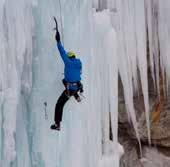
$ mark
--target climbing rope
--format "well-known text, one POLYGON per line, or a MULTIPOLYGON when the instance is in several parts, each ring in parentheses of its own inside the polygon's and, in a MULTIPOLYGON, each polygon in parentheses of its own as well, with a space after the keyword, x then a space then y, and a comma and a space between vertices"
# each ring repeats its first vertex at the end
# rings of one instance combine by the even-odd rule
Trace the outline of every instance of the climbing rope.
MULTIPOLYGON (((79 16, 78 22, 79 26, 78 24, 79 37, 78 36, 79 40, 78 38, 79 41, 77 42, 81 43, 81 34, 80 36, 81 32, 80 24, 81 22, 80 18, 81 16, 81 6, 80 2, 81 4, 80 0, 78 0, 78 4, 79 14, 78 18, 79 16)), ((79 46, 79 48, 80 48, 80 47, 79 46)))
POLYGON ((59 0, 60 14, 60 18, 61 30, 62 40, 64 46, 64 39, 63 26, 62 15, 62 11, 61 0, 59 0))

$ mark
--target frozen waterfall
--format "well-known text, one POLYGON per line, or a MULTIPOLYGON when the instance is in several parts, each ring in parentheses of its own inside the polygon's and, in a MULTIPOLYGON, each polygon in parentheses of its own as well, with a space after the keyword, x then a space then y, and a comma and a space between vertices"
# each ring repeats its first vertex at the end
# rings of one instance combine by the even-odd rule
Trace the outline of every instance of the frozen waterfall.
POLYGON ((148 85, 148 66, 150 66, 154 89, 159 93, 159 86, 160 76, 162 73, 167 87, 170 80, 170 58, 169 53, 170 25, 169 20, 170 12, 169 8, 170 4, 169 0, 164 0, 164 3, 158 0, 88 0, 16 0, 0 0, 0 117, 0 167, 115 167, 119 167, 119 162, 120 158, 123 153, 123 148, 118 142, 118 76, 120 76, 123 87, 126 107, 129 119, 132 123, 140 145, 140 137, 133 100, 134 96, 142 91, 147 123, 148 140, 151 144, 150 123, 150 115, 148 85), (62 82, 64 65, 59 55, 54 37, 54 25, 53 16, 56 16, 58 21, 63 43, 66 50, 74 50, 83 63, 83 70, 82 81, 84 85, 85 97, 79 105, 72 97, 64 108, 64 113, 61 130, 60 132, 54 132, 50 130, 50 126, 53 122, 55 104, 57 99, 64 89, 62 82), (45 120, 45 110, 44 102, 47 102, 47 110, 48 118, 45 120))

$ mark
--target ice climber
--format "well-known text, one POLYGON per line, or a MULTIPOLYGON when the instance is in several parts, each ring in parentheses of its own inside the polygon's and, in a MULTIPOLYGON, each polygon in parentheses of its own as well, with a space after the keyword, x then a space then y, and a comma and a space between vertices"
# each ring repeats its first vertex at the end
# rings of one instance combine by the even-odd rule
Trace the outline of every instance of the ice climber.
POLYGON ((83 91, 83 86, 80 81, 81 81, 81 78, 82 64, 80 60, 81 59, 76 58, 76 56, 74 52, 66 52, 60 40, 60 34, 58 30, 57 23, 56 19, 56 33, 55 38, 57 42, 57 46, 61 57, 63 61, 65 66, 64 71, 64 79, 62 80, 65 87, 65 89, 61 95, 58 99, 56 104, 55 109, 54 120, 55 122, 52 126, 51 124, 51 129, 56 130, 60 130, 60 124, 62 120, 63 110, 63 108, 65 104, 69 99, 72 95, 79 103, 81 100, 81 99, 79 95, 79 91, 81 94, 83 91))

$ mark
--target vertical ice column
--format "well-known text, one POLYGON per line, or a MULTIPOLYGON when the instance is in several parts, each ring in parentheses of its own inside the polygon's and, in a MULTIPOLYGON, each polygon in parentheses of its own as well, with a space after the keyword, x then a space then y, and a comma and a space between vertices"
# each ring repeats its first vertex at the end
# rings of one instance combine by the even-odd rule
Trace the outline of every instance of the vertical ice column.
POLYGON ((93 47, 91 44, 91 36, 92 36, 90 23, 91 13, 90 3, 87 1, 74 0, 70 1, 64 0, 61 1, 61 9, 58 1, 52 0, 47 1, 45 0, 41 0, 35 9, 34 14, 36 25, 36 31, 35 48, 34 52, 35 54, 33 67, 34 81, 30 104, 31 125, 29 126, 31 130, 31 146, 32 164, 37 167, 42 166, 48 166, 53 167, 60 166, 64 167, 69 165, 70 166, 92 167, 96 165, 100 151, 95 151, 100 149, 101 142, 100 137, 100 119, 98 119, 100 114, 98 110, 98 97, 91 98, 89 95, 89 90, 93 90, 90 85, 91 73, 96 73, 91 64, 91 50, 93 47), (56 42, 54 36, 55 32, 52 32, 52 29, 55 25, 52 16, 56 16, 58 23, 61 36, 64 35, 64 47, 66 51, 73 50, 83 63, 83 75, 82 75, 86 99, 83 99, 82 104, 77 103, 74 98, 71 98, 69 102, 64 106, 63 120, 61 124, 61 130, 60 134, 50 130, 50 126, 53 122, 55 104, 58 98, 64 89, 61 81, 63 78, 63 70, 64 68, 63 63, 56 46, 56 42), (43 105, 44 101, 47 101, 48 105, 47 110, 49 116, 49 120, 44 120, 43 105), (60 15, 60 11, 62 15, 62 21, 60 15), (61 24, 63 24, 63 29, 61 28, 61 24), (97 103, 95 108, 94 103, 97 103))
POLYGON ((101 103, 98 104, 100 109, 101 114, 102 132, 102 153, 101 158, 99 161, 99 166, 104 167, 110 167, 112 163, 115 167, 119 167, 119 159, 121 155, 120 146, 118 142, 118 131, 117 133, 118 127, 118 91, 117 93, 118 87, 118 66, 117 62, 118 58, 116 52, 117 48, 116 33, 112 27, 111 20, 111 14, 108 9, 108 11, 98 12, 94 14, 94 38, 95 36, 94 42, 96 46, 94 48, 96 56, 97 54, 97 58, 99 69, 99 83, 101 95, 101 103), (109 118, 111 115, 111 126, 113 137, 113 141, 110 140, 110 122, 109 118))
POLYGON ((74 50, 76 53, 78 58, 80 58, 83 64, 83 71, 82 75, 85 93, 86 99, 83 100, 82 104, 78 104, 72 105, 75 103, 71 102, 65 107, 64 112, 64 118, 63 123, 65 134, 62 138, 62 141, 66 141, 66 145, 62 145, 62 158, 61 165, 65 167, 69 165, 74 167, 76 163, 79 166, 87 166, 91 167, 96 166, 100 157, 101 153, 101 109, 105 106, 104 102, 105 94, 103 84, 103 75, 101 76, 104 72, 105 69, 103 69, 104 62, 102 61, 104 58, 100 48, 102 46, 95 41, 103 35, 97 36, 91 32, 91 24, 95 24, 92 22, 92 15, 90 6, 90 2, 86 1, 74 1, 74 5, 72 15, 69 15, 69 10, 72 6, 72 2, 65 1, 61 4, 68 7, 63 11, 64 19, 64 25, 70 28, 64 28, 64 36, 65 48, 68 50, 74 50), (81 130, 81 126, 75 126, 80 120, 82 125, 85 123, 85 127, 78 135, 74 132, 81 130), (73 153, 72 149, 77 139, 76 145, 75 147, 76 151, 73 153), (78 152, 80 148, 84 150, 79 155, 78 152), (94 55, 90 50, 94 49, 94 55), (70 140, 67 140, 67 136, 70 136, 70 140), (100 46, 97 51, 96 46, 100 46), (65 146, 69 146, 68 147, 64 149, 65 146), (64 151, 66 155, 64 158, 64 151), (93 40, 94 43, 90 42, 93 40), (82 107, 77 107, 80 105, 82 107))
POLYGON ((121 145, 118 142, 118 63, 117 46, 117 42, 116 33, 114 29, 111 29, 110 32, 108 32, 105 39, 107 48, 106 51, 107 58, 108 64, 108 75, 109 73, 108 80, 109 90, 108 95, 109 93, 109 106, 111 117, 111 126, 113 138, 113 143, 111 143, 110 148, 110 156, 113 156, 111 162, 114 162, 114 167, 119 167, 119 161, 123 153, 123 149, 121 145))
MULTIPOLYGON (((129 31, 127 31, 129 28, 134 28, 130 31, 135 31, 134 27, 132 26, 127 29, 126 27, 130 26, 125 21, 127 18, 128 20, 127 15, 129 15, 129 12, 125 13, 127 9, 126 10, 124 9, 127 3, 126 1, 117 1, 118 23, 117 29, 118 45, 118 66, 119 72, 123 85, 124 94, 126 107, 127 109, 127 113, 129 117, 129 121, 131 118, 136 134, 140 145, 140 139, 138 131, 138 127, 136 117, 136 115, 133 102, 133 85, 132 78, 136 76, 133 76, 132 68, 132 62, 134 62, 136 61, 132 61, 132 58, 135 58, 135 56, 131 57, 131 54, 130 56, 127 47, 130 45, 126 44, 130 41, 128 39, 129 31)), ((136 48, 136 43, 133 43, 133 47, 136 48)), ((134 55, 136 53, 133 53, 133 50, 131 50, 134 55)), ((130 17, 134 17, 133 15, 130 17)), ((136 64, 136 66, 137 66, 136 62, 134 65, 136 64)))
POLYGON ((139 1, 141 2, 135 3, 135 15, 136 29, 136 33, 137 51, 138 68, 140 72, 141 83, 145 107, 146 121, 147 125, 148 137, 149 144, 151 144, 150 127, 150 112, 149 108, 148 85, 148 73, 147 54, 147 48, 146 29, 145 6, 144 1, 139 1))
POLYGON ((154 86, 155 90, 156 88, 156 84, 155 73, 154 69, 155 70, 154 56, 153 43, 154 45, 153 40, 154 40, 153 37, 153 29, 154 31, 153 27, 156 25, 153 25, 153 0, 145 0, 146 14, 146 25, 147 29, 148 37, 147 41, 149 46, 148 45, 149 49, 149 55, 151 74, 153 80, 154 86))
POLYGON ((2 93, 3 92, 4 98, 3 103, 1 107, 1 113, 3 121, 1 125, 3 129, 3 136, 1 136, 2 141, 3 145, 2 149, 2 158, 1 165, 4 167, 9 167, 13 163, 16 158, 17 153, 16 142, 17 139, 15 135, 19 132, 16 131, 16 126, 17 120, 16 122, 18 107, 20 104, 20 100, 21 92, 22 88, 26 90, 30 90, 31 86, 31 77, 30 73, 32 44, 31 42, 32 38, 32 32, 31 34, 32 26, 32 19, 30 13, 29 3, 27 3, 23 0, 19 0, 17 4, 13 1, 6 0, 0 9, 1 13, 1 21, 0 30, 3 35, 1 39, 1 64, 2 77, 1 88, 2 93), (29 72, 25 72, 24 68, 27 68, 29 72), (25 24, 25 20, 27 21, 25 24))
POLYGON ((159 44, 158 27, 158 22, 159 24, 158 17, 159 13, 158 9, 159 7, 158 3, 160 3, 156 0, 150 0, 146 1, 146 0, 145 1, 146 23, 145 21, 146 25, 147 35, 148 35, 147 42, 149 50, 149 56, 150 64, 151 74, 153 81, 154 85, 153 85, 156 90, 157 87, 157 92, 159 96, 160 92, 159 84, 160 72, 160 64, 163 71, 161 57, 159 57, 159 48, 160 42, 159 44))
POLYGON ((145 8, 143 0, 139 2, 139 1, 130 0, 124 1, 125 0, 117 1, 117 6, 118 24, 117 28, 119 43, 118 49, 119 59, 119 70, 123 85, 125 101, 127 108, 128 114, 131 118, 136 132, 139 140, 137 124, 134 107, 133 100, 133 96, 137 93, 133 90, 138 90, 139 86, 137 85, 138 81, 137 68, 140 72, 141 83, 142 87, 142 92, 144 96, 147 123, 148 133, 148 137, 150 141, 149 113, 149 103, 148 92, 147 73, 146 42, 147 44, 146 37, 145 12, 145 8))
POLYGON ((152 32, 153 36, 153 42, 152 40, 154 60, 155 72, 155 76, 156 80, 155 78, 157 88, 157 92, 160 97, 160 89, 159 85, 160 87, 159 83, 160 71, 159 56, 159 45, 158 30, 158 2, 157 0, 153 0, 152 7, 153 5, 153 18, 152 16, 153 24, 153 28, 152 32))
MULTIPOLYGON (((170 50, 169 46, 170 28, 169 18, 170 14, 169 8, 170 2, 167 0, 163 2, 165 3, 161 3, 160 1, 156 2, 158 3, 158 31, 160 51, 160 63, 162 72, 165 72, 166 76, 167 84, 167 88, 170 80, 170 55, 169 57, 170 50)), ((168 88, 167 89, 168 91, 168 88)))
POLYGON ((102 131, 103 135, 102 139, 103 143, 103 151, 104 155, 107 151, 107 148, 109 144, 109 98, 109 92, 110 92, 108 88, 109 88, 109 80, 108 75, 109 77, 108 66, 109 62, 107 52, 106 50, 108 49, 105 43, 105 46, 104 43, 104 39, 106 38, 105 35, 106 35, 109 30, 110 32, 111 26, 109 14, 108 12, 98 12, 94 14, 94 35, 95 33, 94 39, 95 37, 94 41, 96 45, 94 48, 95 52, 95 55, 97 55, 97 59, 98 63, 97 63, 99 67, 98 71, 100 76, 99 75, 99 80, 95 82, 99 82, 99 86, 102 88, 100 90, 101 94, 101 98, 100 96, 101 103, 97 105, 100 105, 100 109, 102 121, 102 131))
MULTIPOLYGON (((55 41, 52 32, 49 36, 53 22, 51 16, 55 15, 59 16, 60 9, 58 1, 46 1, 42 1, 37 7, 34 14, 36 23, 37 34, 35 44, 36 47, 34 51, 36 55, 33 69, 34 75, 34 85, 31 97, 30 107, 31 109, 31 132, 33 136, 31 137, 32 141, 32 164, 35 166, 45 166, 56 167, 56 165, 64 167, 69 165, 73 166, 77 165, 83 167, 91 167, 96 166, 102 152, 101 149, 101 111, 100 106, 104 108, 103 110, 109 108, 104 96, 107 96, 107 101, 109 95, 105 85, 107 86, 107 81, 103 80, 106 65, 104 61, 104 51, 100 53, 101 49, 96 48, 96 54, 92 54, 92 50, 96 45, 90 41, 92 40, 97 43, 96 41, 96 37, 91 31, 92 15, 89 1, 82 1, 78 0, 74 1, 61 1, 62 17, 64 28, 62 32, 61 25, 61 21, 60 17, 57 17, 60 32, 64 35, 64 46, 67 51, 71 50, 75 51, 78 58, 81 58, 83 65, 83 81, 86 99, 82 103, 84 104, 77 104, 72 97, 65 107, 62 124, 62 130, 59 136, 56 132, 51 132, 49 129, 50 123, 52 122, 56 100, 60 94, 64 89, 61 84, 63 69, 62 61, 57 51, 55 41), (49 108, 48 110, 50 121, 44 121, 44 117, 42 113, 42 106, 45 99, 47 100, 49 108), (103 100, 105 100, 105 104, 103 105, 103 100)), ((100 35, 100 39, 104 40, 100 35)), ((109 124, 108 119, 106 124, 109 124)))
POLYGON ((162 74, 166 74, 166 78, 163 79, 164 81, 169 78, 169 75, 168 75, 170 67, 168 52, 169 54, 169 45, 168 47, 169 39, 169 30, 170 28, 168 18, 169 20, 169 1, 164 1, 163 3, 157 0, 148 0, 150 1, 145 1, 147 9, 147 23, 149 40, 150 60, 151 65, 152 77, 156 79, 153 80, 156 80, 156 85, 158 94, 160 93, 159 89, 159 85, 160 71, 162 74))
MULTIPOLYGON (((32 70, 33 74, 33 85, 28 106, 30 123, 28 126, 30 133, 29 138, 31 161, 32 166, 37 166, 35 167, 44 166, 56 167, 59 162, 58 156, 59 146, 58 141, 59 143, 58 133, 50 130, 50 126, 54 121, 54 114, 55 104, 58 97, 62 92, 64 88, 61 81, 63 78, 63 65, 62 61, 59 56, 55 39, 55 31, 52 29, 56 26, 52 16, 56 16, 60 32, 61 32, 60 12, 60 8, 59 1, 53 0, 38 0, 33 9, 33 15, 35 22, 35 27, 34 47, 33 54, 34 52, 33 61, 33 66, 32 70), (47 102, 47 108, 48 120, 45 119, 44 108, 44 102, 47 102)), ((63 11, 66 9, 62 8, 62 14, 64 18, 63 11)), ((62 6, 63 7, 63 1, 61 0, 62 6)))

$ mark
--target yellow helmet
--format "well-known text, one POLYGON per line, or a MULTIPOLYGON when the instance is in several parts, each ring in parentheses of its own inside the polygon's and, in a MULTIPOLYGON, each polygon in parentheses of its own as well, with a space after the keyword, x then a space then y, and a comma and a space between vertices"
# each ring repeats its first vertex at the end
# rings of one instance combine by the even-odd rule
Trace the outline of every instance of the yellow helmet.
POLYGON ((76 56, 74 52, 70 51, 67 53, 69 58, 75 58, 76 56))

